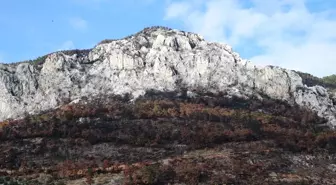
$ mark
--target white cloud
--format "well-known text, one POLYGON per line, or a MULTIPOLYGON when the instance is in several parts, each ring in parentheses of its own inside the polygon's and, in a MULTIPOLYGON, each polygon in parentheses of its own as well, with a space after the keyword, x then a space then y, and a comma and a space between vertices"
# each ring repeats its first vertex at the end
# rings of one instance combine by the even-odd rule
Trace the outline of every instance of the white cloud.
POLYGON ((58 51, 65 50, 75 49, 75 45, 74 45, 73 41, 69 40, 67 41, 66 41, 59 47, 58 51))
POLYGON ((250 54, 250 59, 253 63, 265 65, 276 65, 291 69, 299 70, 311 73, 318 76, 322 76, 336 73, 336 20, 330 19, 330 15, 335 12, 326 10, 317 12, 313 12, 307 6, 308 0, 251 0, 247 1, 227 0, 186 0, 182 1, 172 1, 167 8, 165 14, 165 20, 177 21, 181 21, 188 30, 199 33, 209 40, 228 43, 235 48, 259 47, 261 52, 250 54))
POLYGON ((83 31, 87 29, 88 25, 87 21, 79 17, 74 17, 70 19, 69 22, 72 27, 78 30, 79 30, 83 31))

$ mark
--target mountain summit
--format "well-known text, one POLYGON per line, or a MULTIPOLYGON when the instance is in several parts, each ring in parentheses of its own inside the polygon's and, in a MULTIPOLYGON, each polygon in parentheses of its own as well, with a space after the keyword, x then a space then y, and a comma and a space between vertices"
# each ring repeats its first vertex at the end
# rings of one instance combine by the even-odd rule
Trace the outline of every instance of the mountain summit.
POLYGON ((297 104, 317 112, 319 116, 326 118, 331 126, 336 125, 335 115, 336 111, 329 92, 321 86, 308 87, 303 81, 299 74, 291 70, 270 66, 260 68, 248 61, 241 59, 237 53, 233 52, 230 46, 220 43, 207 42, 200 35, 163 27, 151 27, 120 40, 104 40, 90 50, 80 50, 57 52, 42 57, 36 62, 26 62, 11 64, 0 64, 0 120, 21 117, 27 113, 34 114, 57 107, 66 103, 86 97, 90 97, 109 94, 130 94, 135 98, 145 95, 147 91, 152 90, 167 92, 186 90, 189 95, 197 95, 198 91, 219 92, 224 93, 227 97, 235 96, 248 99, 253 98, 262 99, 266 96, 275 99, 285 101, 291 104, 297 104))

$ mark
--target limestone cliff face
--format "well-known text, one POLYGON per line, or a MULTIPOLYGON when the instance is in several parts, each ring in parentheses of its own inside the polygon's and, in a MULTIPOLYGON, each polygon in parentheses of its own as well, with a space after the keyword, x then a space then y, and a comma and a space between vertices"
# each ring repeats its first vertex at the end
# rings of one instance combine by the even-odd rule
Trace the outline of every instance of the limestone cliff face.
POLYGON ((296 103, 318 112, 319 116, 327 118, 330 125, 336 125, 336 107, 326 89, 320 86, 308 87, 302 83, 301 77, 294 71, 271 66, 260 68, 245 60, 241 59, 237 53, 233 52, 229 45, 207 42, 200 35, 159 27, 147 28, 140 32, 124 39, 103 42, 94 47, 87 55, 69 54, 62 52, 50 54, 43 63, 38 66, 31 63, 24 63, 8 65, 0 64, 0 120, 19 117, 27 113, 35 113, 53 108, 85 96, 89 97, 101 94, 120 94, 131 93, 135 98, 144 94, 148 90, 153 89, 161 91, 171 91, 186 88, 191 92, 201 89, 213 92, 226 92, 227 96, 238 96, 247 98, 256 97, 261 98, 266 95, 272 98, 286 101, 292 104, 296 103))

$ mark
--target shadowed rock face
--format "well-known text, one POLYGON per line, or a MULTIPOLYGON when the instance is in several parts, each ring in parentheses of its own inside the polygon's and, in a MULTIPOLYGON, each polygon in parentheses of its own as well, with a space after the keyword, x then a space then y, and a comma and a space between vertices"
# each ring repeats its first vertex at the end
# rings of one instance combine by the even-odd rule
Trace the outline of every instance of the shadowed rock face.
POLYGON ((101 42, 89 52, 81 53, 61 52, 53 53, 47 56, 44 62, 37 66, 32 63, 24 63, 8 65, 0 64, 0 120, 21 117, 27 113, 35 113, 54 108, 85 96, 90 97, 102 94, 131 94, 135 98, 145 94, 146 90, 171 91, 186 89, 189 95, 199 91, 218 92, 224 92, 225 96, 236 96, 248 99, 254 97, 261 99, 266 96, 273 99, 277 99, 307 107, 317 112, 319 116, 327 119, 330 125, 336 125, 335 114, 336 110, 327 90, 320 86, 308 87, 302 83, 302 78, 295 71, 270 66, 262 68, 254 65, 247 61, 240 58, 238 54, 232 51, 231 47, 225 44, 207 42, 200 35, 161 27, 144 28, 144 30, 136 34, 120 40, 113 40, 101 42))

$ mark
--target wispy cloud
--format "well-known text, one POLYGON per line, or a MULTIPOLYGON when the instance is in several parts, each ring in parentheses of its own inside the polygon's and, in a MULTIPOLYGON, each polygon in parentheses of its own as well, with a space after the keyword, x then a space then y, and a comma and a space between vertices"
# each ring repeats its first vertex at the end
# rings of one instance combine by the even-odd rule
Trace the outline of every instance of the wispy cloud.
MULTIPOLYGON (((171 1, 165 12, 165 20, 177 21, 182 22, 186 29, 202 34, 209 40, 223 42, 230 44, 235 48, 246 48, 253 47, 258 48, 258 52, 253 53, 249 53, 251 61, 257 64, 264 65, 277 65, 288 68, 309 72, 316 75, 321 76, 335 73, 336 63, 336 20, 331 16, 335 14, 332 9, 326 9, 328 6, 318 10, 313 10, 306 5, 313 0, 249 0, 244 1, 230 0, 185 0, 183 1, 171 1)), ((318 2, 322 0, 314 0, 318 2)))
POLYGON ((75 45, 74 45, 73 41, 69 40, 67 41, 66 41, 59 47, 58 51, 65 50, 75 49, 75 45))
POLYGON ((75 29, 82 31, 86 30, 88 28, 88 24, 87 21, 80 17, 74 17, 69 19, 69 24, 75 29))

